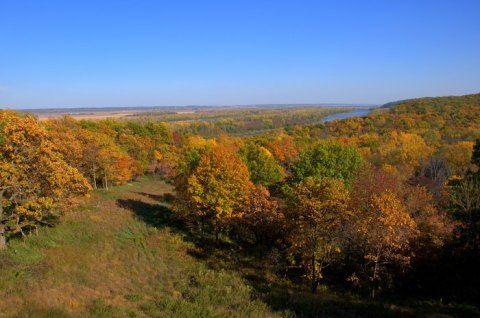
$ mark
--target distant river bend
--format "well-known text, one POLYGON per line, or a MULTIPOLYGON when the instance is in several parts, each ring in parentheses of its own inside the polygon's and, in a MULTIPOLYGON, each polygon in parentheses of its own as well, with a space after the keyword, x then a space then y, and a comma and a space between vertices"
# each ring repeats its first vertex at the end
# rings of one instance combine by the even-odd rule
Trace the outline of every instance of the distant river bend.
POLYGON ((345 119, 353 117, 357 117, 366 116, 371 111, 368 109, 359 109, 348 112, 330 115, 321 120, 321 123, 324 123, 336 120, 345 119))

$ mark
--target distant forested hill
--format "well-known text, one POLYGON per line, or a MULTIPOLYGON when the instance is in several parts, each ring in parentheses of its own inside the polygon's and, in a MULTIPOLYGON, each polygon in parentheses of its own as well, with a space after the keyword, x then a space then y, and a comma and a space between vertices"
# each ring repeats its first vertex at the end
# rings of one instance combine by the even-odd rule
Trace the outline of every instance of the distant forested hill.
POLYGON ((427 97, 412 99, 402 100, 390 102, 385 104, 380 107, 383 108, 391 108, 398 105, 413 106, 419 106, 419 107, 427 105, 432 106, 432 105, 440 107, 453 104, 467 104, 476 103, 478 106, 480 99, 480 93, 476 94, 472 94, 460 96, 433 97, 427 97))
POLYGON ((472 140, 480 138, 480 94, 470 94, 472 95, 413 99, 385 104, 382 110, 374 111, 369 116, 363 117, 351 118, 326 124, 327 134, 335 136, 352 136, 371 133, 383 135, 395 130, 419 134, 428 142, 438 142, 442 140, 449 142, 460 140, 472 140))

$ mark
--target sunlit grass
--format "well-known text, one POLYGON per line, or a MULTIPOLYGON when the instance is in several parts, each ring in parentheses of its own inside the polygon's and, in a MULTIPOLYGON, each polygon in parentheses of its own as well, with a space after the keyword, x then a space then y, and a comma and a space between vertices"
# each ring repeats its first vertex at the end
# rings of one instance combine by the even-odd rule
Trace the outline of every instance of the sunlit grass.
POLYGON ((41 229, 39 235, 22 240, 11 241, 8 250, 0 254, 0 312, 7 316, 30 317, 185 317, 226 316, 240 317, 251 316, 274 316, 265 303, 252 298, 252 290, 239 275, 230 272, 210 270, 207 265, 187 254, 187 250, 193 248, 192 243, 185 242, 181 234, 174 233, 168 228, 158 229, 136 217, 132 212, 117 205, 118 198, 140 201, 156 207, 156 203, 145 194, 161 195, 171 190, 170 186, 150 178, 108 191, 96 191, 90 199, 74 211, 67 212, 60 223, 54 227, 41 229))

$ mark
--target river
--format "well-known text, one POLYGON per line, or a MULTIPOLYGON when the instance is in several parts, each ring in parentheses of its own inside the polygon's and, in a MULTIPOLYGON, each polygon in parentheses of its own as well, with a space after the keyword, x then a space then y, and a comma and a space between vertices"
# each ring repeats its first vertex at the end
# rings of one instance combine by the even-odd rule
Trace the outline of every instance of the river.
POLYGON ((336 120, 349 118, 352 117, 357 117, 366 116, 372 110, 366 109, 357 109, 349 112, 341 113, 330 115, 321 120, 322 123, 328 122, 336 120))

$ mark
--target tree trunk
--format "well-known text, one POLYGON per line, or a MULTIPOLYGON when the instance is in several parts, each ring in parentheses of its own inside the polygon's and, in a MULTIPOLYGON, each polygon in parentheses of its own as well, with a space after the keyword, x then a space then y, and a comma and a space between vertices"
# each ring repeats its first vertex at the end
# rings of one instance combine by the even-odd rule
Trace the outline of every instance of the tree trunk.
POLYGON ((6 248, 6 243, 5 228, 3 224, 0 224, 0 250, 6 248))
POLYGON ((93 171, 92 169, 93 175, 93 186, 96 190, 97 188, 97 183, 95 170, 95 166, 93 166, 93 171))
POLYGON ((378 265, 379 261, 378 254, 375 260, 375 263, 374 268, 372 282, 372 287, 371 298, 374 299, 376 295, 375 296, 376 288, 377 279, 378 265))
POLYGON ((316 252, 317 242, 316 233, 317 229, 315 224, 315 226, 312 232, 312 255, 311 259, 312 275, 312 287, 311 285, 312 290, 311 290, 313 294, 316 293, 317 288, 318 284, 318 280, 316 276, 316 252))
POLYGON ((108 184, 107 173, 105 169, 104 171, 104 184, 105 190, 109 191, 108 190, 108 184))
MULTIPOLYGON (((0 223, 0 249, 5 249, 6 247, 6 242, 5 227, 3 223, 0 223)), ((3 208, 4 196, 5 190, 2 190, 0 193, 0 222, 3 222, 3 208)))
POLYGON ((315 266, 316 268, 315 261, 315 252, 312 256, 311 263, 312 261, 311 267, 312 265, 312 280, 311 291, 314 295, 315 294, 317 289, 318 283, 316 276, 316 271, 315 266))
POLYGON ((204 222, 202 217, 200 217, 200 220, 198 224, 199 228, 199 233, 200 231, 201 238, 204 238, 204 222))

